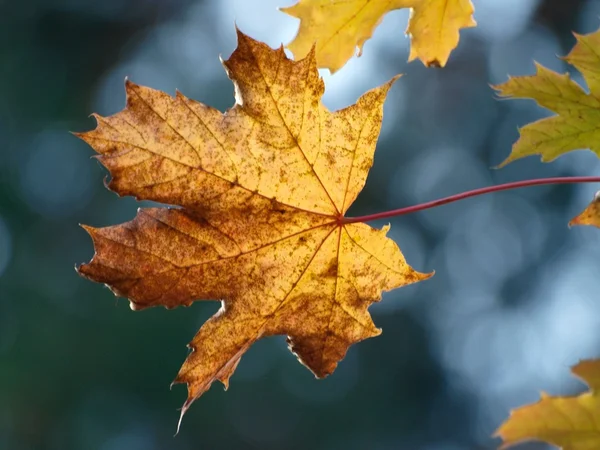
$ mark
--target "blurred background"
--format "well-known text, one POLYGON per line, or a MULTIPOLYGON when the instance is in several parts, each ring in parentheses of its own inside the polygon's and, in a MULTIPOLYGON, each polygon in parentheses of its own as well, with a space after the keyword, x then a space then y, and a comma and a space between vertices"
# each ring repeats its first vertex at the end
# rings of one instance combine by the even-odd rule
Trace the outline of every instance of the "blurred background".
MULTIPOLYGON (((600 235, 597 229, 581 227, 568 230, 567 221, 587 205, 598 185, 536 187, 480 197, 393 220, 391 234, 415 269, 436 272, 434 279, 386 294, 382 303, 370 307, 376 324, 384 330, 380 337, 355 345, 330 378, 318 381, 287 351, 283 336, 260 341, 244 356, 226 394, 217 382, 187 413, 179 435, 173 438, 186 387, 168 388, 187 353, 186 345, 203 322, 218 309, 219 303, 203 302, 179 310, 152 309, 136 313, 104 287, 79 278, 72 267, 92 258, 92 242, 77 223, 106 226, 132 219, 138 204, 131 198, 120 199, 102 186, 106 171, 91 158, 92 149, 67 132, 93 129, 92 111, 107 116, 124 108, 124 78, 174 94, 176 88, 186 95, 225 111, 233 102, 233 88, 218 60, 235 49, 234 21, 242 31, 275 47, 292 40, 299 22, 275 9, 294 0, 32 0, 11 2, 0 0, 0 449, 129 450, 178 449, 359 449, 440 450, 495 449, 499 442, 490 436, 513 408, 538 399, 540 389, 553 394, 573 394, 585 389, 568 371, 581 358, 600 356, 600 235)), ((363 51, 333 77, 324 71, 326 106, 338 110, 397 73, 406 73, 388 96, 382 132, 368 184, 348 215, 361 215, 414 204, 478 187, 536 177, 598 174, 599 159, 589 151, 576 151, 548 165, 533 156, 498 170, 490 169, 508 155, 522 125, 549 114, 528 101, 497 101, 489 84, 534 72, 533 59, 582 82, 580 75, 555 56, 566 54, 575 42, 571 32, 588 33, 600 27, 600 0, 475 0, 477 28, 461 31, 461 42, 444 70, 425 69, 419 61, 407 65, 409 43, 403 34, 409 13, 401 10, 387 15, 363 51)), ((548 449, 543 444, 526 444, 520 449, 548 449)))

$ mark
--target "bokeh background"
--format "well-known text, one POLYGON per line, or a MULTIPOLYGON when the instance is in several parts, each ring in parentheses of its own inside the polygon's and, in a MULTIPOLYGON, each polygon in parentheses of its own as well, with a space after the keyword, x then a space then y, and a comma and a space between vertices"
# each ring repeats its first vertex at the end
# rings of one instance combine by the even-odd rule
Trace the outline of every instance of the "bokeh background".
MULTIPOLYGON (((494 449, 499 443, 490 436, 513 407, 537 400, 540 390, 563 395, 582 391, 584 387, 570 376, 568 368, 582 358, 600 356, 600 234, 596 228, 567 229, 567 222, 589 202, 598 185, 538 187, 490 195, 391 220, 391 234, 416 270, 437 270, 434 279, 387 294, 371 311, 383 335, 354 346, 331 378, 317 381, 287 350, 283 337, 262 340, 243 358, 226 394, 217 382, 187 413, 180 434, 173 438, 185 386, 168 387, 187 354, 186 343, 220 304, 206 301, 178 310, 153 309, 136 313, 104 287, 79 278, 72 267, 92 257, 92 242, 77 223, 105 226, 131 220, 138 205, 132 198, 119 199, 102 186, 106 171, 90 157, 94 151, 67 132, 93 129, 90 112, 111 115, 124 107, 124 78, 172 93, 179 88, 185 95, 224 110, 233 104, 233 89, 218 60, 235 49, 234 22, 245 32, 274 46, 291 41, 298 23, 275 8, 292 4, 293 0, 42 0, 0 1, 0 449, 98 449, 102 450, 213 449, 368 449, 435 450, 494 449)), ((474 0, 479 27, 461 32, 461 42, 444 70, 426 69, 418 62, 406 64, 409 44, 403 33, 408 16, 404 10, 388 14, 362 54, 333 76, 323 72, 326 85, 325 104, 334 110, 354 102, 360 94, 400 72, 406 74, 390 92, 375 160, 367 185, 349 215, 360 215, 422 202, 477 187, 535 177, 599 174, 600 162, 590 151, 574 152, 549 165, 532 156, 500 170, 490 169, 506 157, 518 135, 517 127, 548 114, 528 101, 498 101, 489 85, 513 75, 533 74, 533 60, 583 80, 556 56, 566 54, 575 41, 570 31, 590 32, 600 27, 600 0, 474 0)), ((547 449, 543 444, 527 444, 522 449, 547 449)))

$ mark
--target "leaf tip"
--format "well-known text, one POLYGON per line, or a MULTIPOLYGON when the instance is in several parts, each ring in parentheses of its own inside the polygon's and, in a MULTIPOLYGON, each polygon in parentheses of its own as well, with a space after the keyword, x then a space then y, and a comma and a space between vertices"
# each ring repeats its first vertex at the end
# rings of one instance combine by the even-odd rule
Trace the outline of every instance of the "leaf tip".
POLYGON ((176 432, 174 436, 174 437, 178 435, 181 428, 182 421, 185 414, 189 408, 189 407, 191 403, 189 398, 188 398, 180 410, 180 416, 177 425, 176 432))
POLYGON ((74 264, 74 269, 77 274, 81 276, 82 276, 81 268, 87 263, 81 263, 79 264, 74 264))
POLYGON ((81 224, 80 222, 79 226, 86 231, 89 235, 93 237, 94 234, 97 229, 94 227, 85 224, 81 224))
POLYGON ((138 85, 130 80, 128 77, 125 77, 124 83, 125 89, 127 96, 129 96, 134 90, 138 85))
POLYGON ((580 360, 578 363, 571 367, 571 372, 590 387, 593 390, 598 390, 598 385, 597 381, 598 377, 597 374, 600 367, 600 359, 590 359, 586 360, 580 360))
POLYGON ((491 169, 497 170, 503 168, 514 160, 512 153, 504 160, 504 161, 499 164, 495 166, 492 166, 491 169))
POLYGON ((234 24, 235 27, 236 35, 238 46, 243 43, 245 43, 249 41, 250 41, 254 40, 247 35, 238 27, 237 23, 234 24))
POLYGON ((425 61, 424 62, 425 67, 430 68, 442 68, 445 66, 445 62, 443 62, 438 59, 434 59, 425 61))
POLYGON ((387 83, 390 87, 399 79, 404 75, 401 73, 399 73, 392 77, 387 83))
POLYGON ((78 138, 83 140, 83 135, 86 133, 84 132, 80 132, 68 131, 68 133, 78 138))
POLYGON ((410 279, 407 284, 414 284, 432 278, 435 274, 435 269, 430 272, 419 272, 415 270, 414 269, 410 279))
MULTIPOLYGON (((502 87, 504 83, 492 84, 494 83, 488 83, 488 85, 489 87, 497 92, 501 91, 502 87)), ((506 76, 510 78, 510 75, 506 74, 508 75, 506 76)))
POLYGON ((430 271, 432 272, 424 273, 420 273, 420 274, 422 277, 420 281, 423 280, 425 280, 433 277, 435 274, 436 273, 435 270, 430 271))
POLYGON ((295 14, 300 7, 301 6, 298 1, 298 3, 289 6, 279 7, 276 8, 277 10, 297 19, 299 17, 296 15, 295 14))

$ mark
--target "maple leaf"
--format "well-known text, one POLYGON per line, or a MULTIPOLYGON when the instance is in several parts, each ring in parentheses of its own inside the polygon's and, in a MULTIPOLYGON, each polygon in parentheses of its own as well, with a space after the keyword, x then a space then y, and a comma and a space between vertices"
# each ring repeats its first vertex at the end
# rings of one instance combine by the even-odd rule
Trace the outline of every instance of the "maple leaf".
POLYGON ((502 448, 507 448, 515 444, 528 440, 542 440, 561 447, 565 450, 597 450, 600 446, 600 359, 583 361, 572 367, 572 373, 579 377, 590 387, 590 391, 575 397, 552 397, 543 393, 540 400, 534 404, 525 406, 512 411, 509 419, 497 430, 496 435, 502 438, 504 442, 502 448))
POLYGON ((600 228, 600 190, 595 195, 591 203, 587 206, 585 210, 569 222, 569 226, 578 225, 588 225, 595 226, 600 228))
POLYGON ((495 86, 501 96, 505 97, 534 99, 539 105, 558 114, 527 125, 520 129, 520 137, 513 147, 511 154, 499 167, 522 157, 539 154, 543 162, 548 162, 569 151, 588 148, 600 157, 600 30, 587 35, 575 35, 577 42, 571 52, 563 59, 578 69, 583 76, 590 91, 589 94, 577 83, 571 79, 568 73, 561 75, 536 63, 536 74, 532 76, 512 77, 505 83, 495 86))
POLYGON ((113 175, 108 187, 118 193, 181 207, 140 209, 133 221, 104 228, 84 227, 93 239, 96 252, 91 262, 77 269, 82 276, 108 285, 116 295, 127 297, 133 310, 159 305, 171 308, 202 299, 222 299, 221 309, 203 325, 189 345, 192 350, 179 372, 174 383, 187 383, 189 393, 181 414, 218 379, 226 386, 243 353, 262 336, 287 335, 290 349, 318 378, 332 373, 351 344, 379 334, 366 308, 381 298, 381 292, 431 277, 415 271, 408 265, 396 244, 386 236, 388 226, 379 231, 364 224, 346 224, 343 216, 363 187, 372 162, 381 123, 385 96, 396 78, 362 96, 355 105, 331 114, 320 101, 325 88, 315 65, 314 51, 298 63, 287 59, 282 47, 276 51, 238 31, 238 47, 223 64, 235 87, 236 104, 224 114, 177 93, 176 97, 126 81, 127 103, 125 110, 105 118, 96 115, 97 129, 78 135, 99 153, 98 159, 113 175))
POLYGON ((406 32, 411 38, 411 46, 409 61, 419 58, 427 66, 444 67, 452 50, 459 44, 459 29, 477 26, 472 16, 474 9, 471 0, 300 0, 296 5, 280 9, 284 12, 301 20, 298 34, 288 47, 296 57, 304 57, 316 42, 316 58, 319 67, 327 68, 333 73, 340 69, 353 55, 357 47, 361 56, 363 44, 372 36, 375 29, 388 12, 404 8, 411 8, 411 16, 406 32))

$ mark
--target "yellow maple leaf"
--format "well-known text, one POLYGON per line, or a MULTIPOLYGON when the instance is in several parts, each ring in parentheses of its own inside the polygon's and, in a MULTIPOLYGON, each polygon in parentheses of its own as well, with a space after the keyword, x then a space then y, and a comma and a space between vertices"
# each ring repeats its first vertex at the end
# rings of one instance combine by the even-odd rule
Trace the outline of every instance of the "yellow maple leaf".
POLYGON ((600 359, 582 361, 572 368, 572 373, 579 377, 590 387, 590 391, 575 397, 552 397, 543 393, 540 400, 535 404, 524 406, 512 411, 510 416, 495 433, 505 441, 501 448, 507 448, 519 443, 529 440, 541 440, 559 446, 565 450, 596 450, 600 448, 600 359))
POLYGON ((501 167, 517 159, 527 156, 539 154, 544 162, 552 161, 559 156, 572 150, 589 148, 600 157, 600 30, 587 35, 576 35, 577 42, 573 49, 564 59, 580 71, 590 90, 589 94, 578 84, 571 79, 568 73, 561 75, 536 63, 537 72, 534 76, 511 77, 506 83, 495 86, 501 96, 505 97, 534 99, 539 105, 558 114, 557 115, 539 120, 520 129, 520 137, 513 147, 511 154, 500 166, 501 167))
POLYGON ((591 203, 587 206, 585 210, 569 222, 569 226, 578 225, 588 225, 595 226, 600 228, 600 190, 595 195, 591 203))
POLYGON ((476 23, 473 18, 474 9, 470 0, 300 0, 297 4, 280 10, 301 20, 298 34, 288 47, 296 57, 304 57, 316 42, 316 58, 319 67, 327 68, 333 73, 340 69, 354 54, 358 46, 360 56, 364 44, 372 35, 374 30, 388 12, 404 8, 411 8, 411 16, 406 33, 411 36, 411 47, 409 62, 419 57, 426 66, 445 66, 452 50, 458 45, 460 28, 474 27, 476 23))
POLYGON ((127 103, 125 110, 106 118, 97 116, 97 129, 79 135, 99 153, 98 159, 113 175, 109 187, 118 193, 181 207, 140 209, 135 219, 125 224, 101 228, 85 227, 93 239, 96 252, 91 262, 78 268, 81 275, 109 286, 116 295, 127 297, 133 310, 159 305, 171 308, 202 299, 222 299, 221 309, 203 325, 190 344, 192 349, 174 382, 188 384, 188 397, 182 409, 182 416, 193 401, 206 391, 215 379, 226 384, 244 352, 257 340, 268 335, 287 335, 291 351, 319 378, 331 374, 351 344, 379 334, 366 308, 385 291, 430 277, 409 267, 396 244, 385 235, 389 227, 379 230, 363 224, 344 223, 344 215, 364 185, 373 157, 382 119, 384 98, 395 79, 363 95, 354 106, 331 113, 320 102, 325 88, 315 65, 314 52, 297 63, 286 58, 283 48, 275 50, 238 32, 238 47, 223 64, 235 87, 236 104, 224 114, 178 93, 175 97, 126 81, 127 103))

